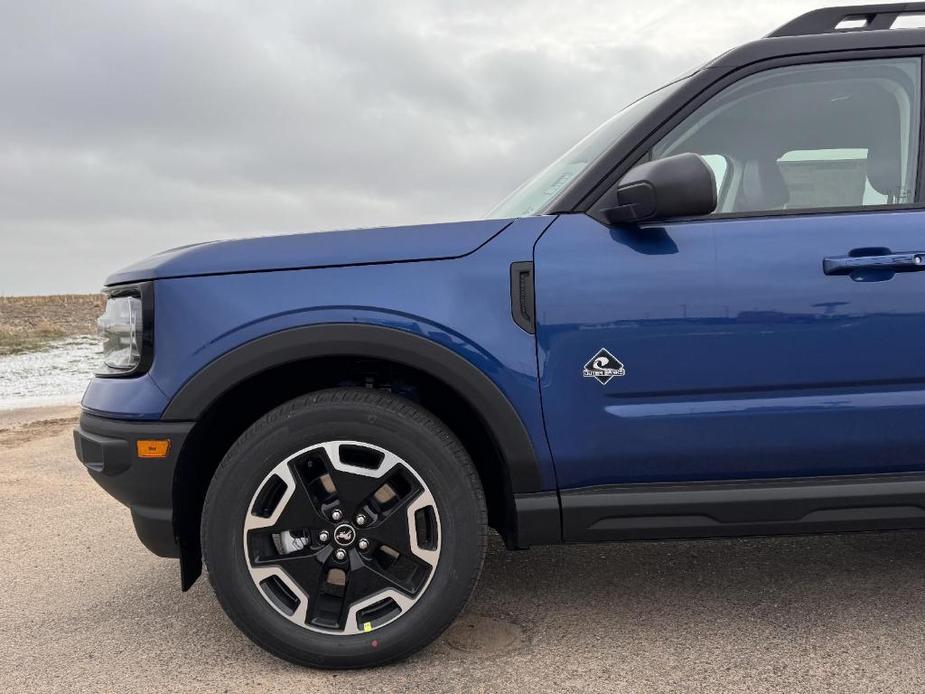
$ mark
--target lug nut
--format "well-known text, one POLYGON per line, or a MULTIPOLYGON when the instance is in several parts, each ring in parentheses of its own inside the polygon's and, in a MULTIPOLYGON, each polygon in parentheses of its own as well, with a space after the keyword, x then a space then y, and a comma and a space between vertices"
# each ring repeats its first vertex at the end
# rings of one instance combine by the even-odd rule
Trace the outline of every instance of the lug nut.
POLYGON ((343 514, 341 510, 337 509, 336 508, 333 512, 332 510, 331 516, 332 520, 336 522, 341 520, 343 518, 343 514))
POLYGON ((343 549, 339 549, 335 551, 335 559, 339 561, 344 561, 346 558, 347 554, 345 550, 343 549))
POLYGON ((358 542, 358 548, 362 551, 366 551, 369 547, 369 542, 368 540, 364 538, 365 539, 360 539, 358 542))
POLYGON ((358 526, 363 526, 366 524, 367 520, 366 516, 362 514, 358 514, 355 519, 355 524, 358 526))
POLYGON ((326 543, 329 541, 330 537, 328 531, 321 531, 318 536, 319 541, 322 543, 326 543))

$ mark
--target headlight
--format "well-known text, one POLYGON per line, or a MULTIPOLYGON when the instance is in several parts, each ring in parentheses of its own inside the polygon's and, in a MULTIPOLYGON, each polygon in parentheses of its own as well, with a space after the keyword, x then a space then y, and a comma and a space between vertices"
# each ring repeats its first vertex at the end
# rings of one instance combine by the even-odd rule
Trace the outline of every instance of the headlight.
POLYGON ((104 313, 97 321, 98 333, 102 341, 102 350, 103 364, 97 372, 97 376, 111 376, 126 375, 137 372, 142 365, 150 361, 150 345, 146 344, 145 313, 144 304, 140 291, 131 290, 108 298, 104 313))

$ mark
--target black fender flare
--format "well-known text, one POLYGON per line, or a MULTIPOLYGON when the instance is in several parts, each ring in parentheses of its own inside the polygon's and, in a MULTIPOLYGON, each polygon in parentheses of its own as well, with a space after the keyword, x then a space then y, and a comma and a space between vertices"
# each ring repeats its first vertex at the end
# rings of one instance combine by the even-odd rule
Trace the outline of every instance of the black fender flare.
POLYGON ((491 433, 506 465, 513 494, 523 494, 542 491, 541 477, 532 443, 523 422, 505 395, 481 370, 451 350, 424 337, 397 329, 371 325, 345 324, 321 324, 288 329, 258 338, 235 348, 211 362, 185 383, 169 403, 162 416, 166 421, 196 421, 225 392, 266 370, 306 359, 325 357, 359 357, 383 359, 417 369, 445 383, 467 401, 491 433))

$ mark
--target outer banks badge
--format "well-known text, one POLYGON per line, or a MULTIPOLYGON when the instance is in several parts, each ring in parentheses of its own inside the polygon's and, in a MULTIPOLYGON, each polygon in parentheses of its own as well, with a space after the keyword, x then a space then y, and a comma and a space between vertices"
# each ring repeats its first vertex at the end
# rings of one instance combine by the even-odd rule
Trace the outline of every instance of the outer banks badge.
POLYGON ((583 377, 596 379, 602 385, 606 385, 613 377, 623 377, 626 373, 624 364, 610 353, 607 349, 602 348, 594 357, 586 363, 583 369, 583 377))

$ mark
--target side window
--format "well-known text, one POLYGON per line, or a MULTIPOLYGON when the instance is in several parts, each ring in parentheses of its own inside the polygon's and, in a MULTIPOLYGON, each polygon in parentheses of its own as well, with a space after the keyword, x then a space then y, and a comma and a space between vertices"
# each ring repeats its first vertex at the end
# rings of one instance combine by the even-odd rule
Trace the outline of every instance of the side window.
POLYGON ((919 143, 920 101, 920 61, 918 57, 811 64, 775 69, 752 75, 725 89, 694 112, 652 149, 652 159, 688 152, 701 153, 715 173, 718 191, 717 213, 836 208, 900 204, 914 202, 919 143))

